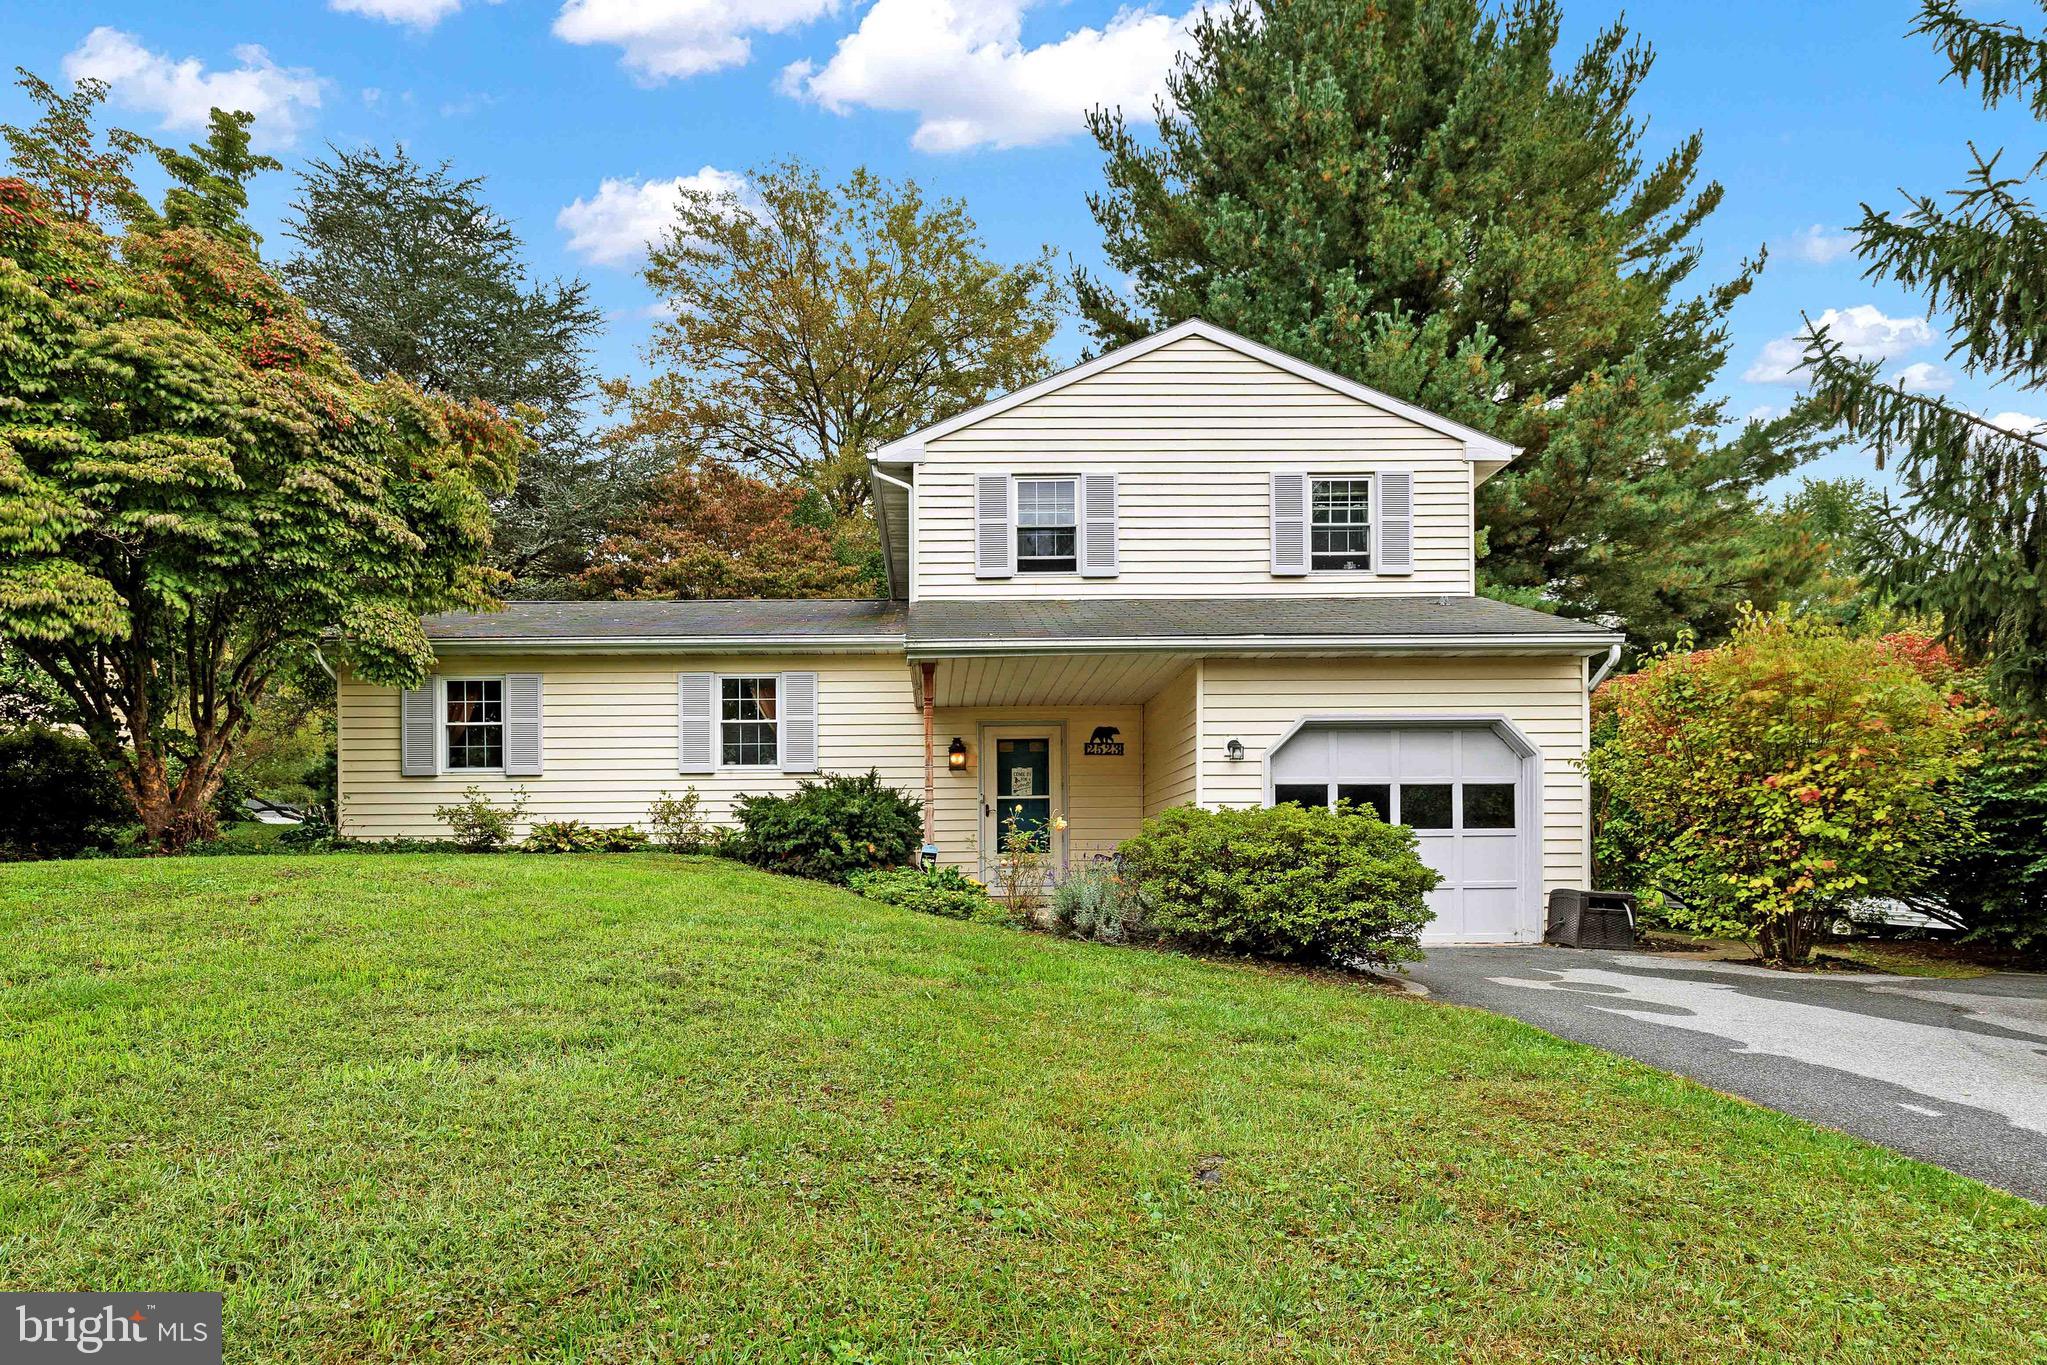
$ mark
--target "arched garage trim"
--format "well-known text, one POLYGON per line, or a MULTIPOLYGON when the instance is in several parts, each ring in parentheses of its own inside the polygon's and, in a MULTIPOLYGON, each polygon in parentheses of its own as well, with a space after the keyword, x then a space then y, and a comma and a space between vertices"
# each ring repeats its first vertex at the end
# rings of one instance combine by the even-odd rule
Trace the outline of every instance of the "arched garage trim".
POLYGON ((1427 729, 1489 729, 1520 759, 1516 785, 1516 817, 1519 827, 1528 833, 1521 851, 1520 884, 1525 910, 1540 937, 1544 829, 1542 820, 1543 798, 1543 766, 1541 749, 1511 720, 1501 713, 1375 712, 1367 713, 1307 713, 1296 720, 1266 748, 1263 758, 1263 803, 1273 805, 1275 790, 1275 759, 1290 741, 1306 729, 1408 730, 1427 729))

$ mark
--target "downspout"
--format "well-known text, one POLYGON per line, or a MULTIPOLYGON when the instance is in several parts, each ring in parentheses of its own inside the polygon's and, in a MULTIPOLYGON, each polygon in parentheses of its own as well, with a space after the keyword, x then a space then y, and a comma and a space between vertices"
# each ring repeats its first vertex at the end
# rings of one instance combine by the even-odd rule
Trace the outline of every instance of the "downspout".
POLYGON ((1620 658, 1622 648, 1621 644, 1614 644, 1610 648, 1605 659, 1587 683, 1587 694, 1595 692, 1601 683, 1615 666, 1620 658))
POLYGON ((924 761, 923 844, 921 852, 922 860, 927 868, 935 866, 938 851, 934 835, 935 782, 934 695, 935 661, 923 661, 920 665, 922 677, 922 710, 924 761))

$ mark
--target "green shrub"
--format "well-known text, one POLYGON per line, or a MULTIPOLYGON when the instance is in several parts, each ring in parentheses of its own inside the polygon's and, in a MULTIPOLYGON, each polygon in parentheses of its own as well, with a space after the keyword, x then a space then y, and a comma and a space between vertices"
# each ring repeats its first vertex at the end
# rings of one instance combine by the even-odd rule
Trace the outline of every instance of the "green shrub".
POLYGON ((789 796, 742 796, 737 803, 738 832, 721 845, 727 856, 774 871, 844 884, 857 871, 904 866, 911 861, 921 838, 921 803, 882 784, 876 771, 859 776, 835 774, 804 782, 789 796))
POLYGON ((629 824, 599 831, 602 837, 602 848, 608 852, 632 852, 643 848, 649 843, 649 835, 629 824))
POLYGON ((527 805, 527 793, 523 786, 515 790, 511 802, 505 806, 497 806, 480 787, 472 785, 466 789, 462 803, 441 806, 436 809, 435 816, 450 827, 460 848, 472 852, 489 852, 498 850, 510 841, 517 821, 522 817, 527 805))
POLYGON ((39 724, 0 734, 0 858, 59 858, 76 856, 88 850, 110 848, 122 828, 136 818, 130 802, 89 741, 39 724))
POLYGON ((856 872, 850 877, 848 886, 863 897, 923 913, 983 923, 1009 924, 1013 917, 1001 904, 990 898, 984 885, 949 865, 932 869, 897 868, 856 872))
POLYGON ((667 851, 679 854, 692 854, 704 852, 712 841, 713 831, 700 813, 700 794, 692 785, 678 798, 665 791, 649 806, 648 819, 656 842, 667 851))
POLYGON ((1191 946, 1294 960, 1346 963, 1386 963, 1419 958, 1418 932, 1433 917, 1423 898, 1440 880, 1419 858, 1412 830, 1383 823, 1368 813, 1286 806, 1217 811, 1185 806, 1160 813, 1120 846, 1124 876, 1158 933, 1191 946))
POLYGON ((606 849, 607 833, 578 820, 565 820, 536 822, 520 846, 524 852, 549 854, 594 852, 606 849))
POLYGON ((1152 929, 1139 896, 1116 867, 1097 863, 1079 870, 1059 883, 1052 896, 1053 917, 1063 931, 1075 937, 1107 943, 1141 942, 1152 936, 1152 929))

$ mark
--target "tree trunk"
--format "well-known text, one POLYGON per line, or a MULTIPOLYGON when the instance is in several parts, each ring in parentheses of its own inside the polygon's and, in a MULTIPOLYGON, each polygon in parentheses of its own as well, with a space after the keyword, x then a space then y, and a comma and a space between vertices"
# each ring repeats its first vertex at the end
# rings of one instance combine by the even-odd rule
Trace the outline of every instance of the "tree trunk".
POLYGON ((168 780, 167 765, 154 747, 139 744, 118 775, 133 802, 142 828, 142 841, 167 854, 178 854, 195 842, 213 838, 218 831, 212 801, 219 788, 219 780, 202 781, 193 775, 206 769, 208 754, 195 755, 184 776, 174 785, 168 780))

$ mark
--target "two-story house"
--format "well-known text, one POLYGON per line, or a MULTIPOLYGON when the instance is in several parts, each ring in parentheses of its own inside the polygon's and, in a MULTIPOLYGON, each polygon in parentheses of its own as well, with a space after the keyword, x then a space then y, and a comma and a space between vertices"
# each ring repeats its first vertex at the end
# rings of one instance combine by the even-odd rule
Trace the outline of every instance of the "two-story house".
POLYGON ((739 794, 789 790, 807 773, 877 769, 889 783, 926 799, 927 840, 939 860, 986 871, 1009 823, 1047 831, 1062 866, 1107 854, 1148 816, 1175 805, 1355 801, 1417 830, 1424 855, 1444 875, 1431 940, 1528 941, 1539 937, 1546 888, 1587 884, 1589 793, 1575 762, 1587 744, 1589 684, 1617 635, 1475 595, 1474 491, 1517 453, 1500 441, 1199 321, 1178 325, 878 450, 871 468, 892 596, 878 601, 513 602, 501 613, 428 618, 439 669, 427 687, 401 694, 343 677, 339 701, 341 830, 354 837, 444 835, 433 812, 469 786, 529 793, 528 818, 638 824, 661 792, 696 788, 709 819, 726 820, 739 794))

